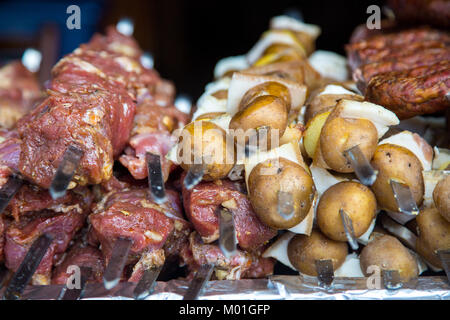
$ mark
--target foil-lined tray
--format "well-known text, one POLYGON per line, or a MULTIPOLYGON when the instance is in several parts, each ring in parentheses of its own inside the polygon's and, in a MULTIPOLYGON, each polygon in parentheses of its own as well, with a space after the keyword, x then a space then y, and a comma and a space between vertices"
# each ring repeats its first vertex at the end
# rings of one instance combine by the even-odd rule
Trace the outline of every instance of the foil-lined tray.
MULTIPOLYGON (((317 278, 298 276, 288 276, 278 275, 265 279, 254 279, 209 281, 203 293, 199 296, 200 300, 290 300, 298 299, 319 300, 398 300, 402 299, 423 300, 450 300, 450 286, 446 277, 441 276, 421 277, 408 283, 403 284, 402 288, 396 290, 378 289, 367 289, 367 278, 335 278, 331 288, 326 289, 318 285, 317 278)), ((83 299, 108 300, 128 300, 133 299, 133 290, 137 284, 128 282, 121 282, 112 290, 106 290, 101 283, 89 284, 87 285, 83 299)), ((181 300, 190 282, 183 280, 171 280, 166 282, 158 282, 152 295, 148 296, 146 300, 181 300)), ((39 300, 56 299, 61 291, 63 285, 50 285, 48 286, 28 286, 23 294, 22 299, 35 299, 39 300)), ((3 294, 4 287, 0 292, 3 294)))

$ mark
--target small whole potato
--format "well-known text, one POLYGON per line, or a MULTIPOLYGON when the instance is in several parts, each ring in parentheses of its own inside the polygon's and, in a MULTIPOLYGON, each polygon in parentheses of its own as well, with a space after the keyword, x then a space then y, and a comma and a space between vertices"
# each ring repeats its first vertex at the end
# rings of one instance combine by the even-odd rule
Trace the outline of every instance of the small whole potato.
POLYGON ((415 258, 411 254, 406 247, 404 247, 398 239, 389 235, 383 235, 385 236, 378 237, 373 240, 366 246, 362 249, 360 257, 360 263, 361 269, 366 276, 370 276, 372 274, 368 270, 368 266, 377 266, 382 270, 397 270, 399 273, 401 281, 406 282, 418 277, 419 273, 417 262, 415 258))
POLYGON ((203 164, 205 167, 205 173, 203 179, 208 181, 225 178, 234 166, 235 156, 234 145, 232 139, 227 139, 227 134, 221 127, 209 121, 200 120, 192 122, 184 127, 178 141, 178 148, 177 159, 183 169, 187 171, 195 164, 203 164))
POLYGON ((255 212, 263 223, 275 229, 288 229, 297 225, 306 217, 311 207, 315 191, 314 184, 312 178, 303 167, 296 163, 284 158, 270 159, 260 163, 253 168, 249 176, 248 181, 249 199, 255 212), (286 220, 278 213, 278 191, 288 192, 292 194, 294 209, 294 213, 290 219, 286 220))
POLYGON ((364 119, 350 119, 330 116, 325 123, 322 129, 320 137, 320 148, 323 159, 328 166, 335 171, 344 173, 355 172, 350 163, 344 155, 344 151, 358 145, 366 159, 371 159, 377 147, 378 141, 378 133, 376 128, 370 120, 364 119))
POLYGON ((437 253, 438 250, 450 249, 450 222, 443 218, 442 216, 436 208, 429 208, 420 212, 416 219, 419 233, 419 236, 421 251, 428 251, 428 254, 424 256, 426 260, 428 256, 432 255, 435 259, 429 262, 438 267, 442 267, 439 259, 437 253))
POLYGON ((273 96, 278 98, 282 100, 285 104, 289 112, 291 104, 291 97, 289 89, 284 85, 278 82, 274 81, 266 81, 266 82, 259 84, 247 91, 240 101, 239 108, 238 110, 241 111, 249 107, 258 97, 267 96, 273 96))
POLYGON ((317 223, 321 231, 329 238, 338 241, 348 241, 345 232, 340 213, 340 209, 343 209, 348 215, 352 221, 355 235, 357 238, 361 236, 367 231, 376 215, 377 204, 376 199, 372 191, 367 187, 360 183, 353 181, 343 181, 332 186, 323 193, 319 201, 316 214, 317 223))
POLYGON ((290 262, 296 269, 302 273, 313 276, 317 276, 317 273, 315 265, 316 260, 325 260, 329 259, 332 260, 333 270, 338 269, 344 262, 348 253, 348 248, 346 243, 335 241, 328 238, 315 228, 310 236, 299 234, 293 237, 288 244, 288 257, 290 262))
POLYGON ((344 99, 349 100, 353 100, 361 102, 365 99, 360 95, 342 94, 323 94, 321 95, 316 95, 310 102, 307 106, 305 113, 305 122, 307 122, 311 119, 316 115, 324 112, 333 109, 340 100, 344 99))
POLYGON ((210 112, 212 113, 208 113, 202 114, 196 118, 196 121, 201 120, 210 120, 223 115, 226 113, 224 112, 210 112))
POLYGON ((242 130, 242 134, 235 134, 236 137, 245 135, 245 143, 247 143, 250 135, 245 134, 250 129, 255 130, 253 134, 256 134, 256 129, 267 126, 268 128, 266 135, 267 140, 257 142, 262 143, 266 143, 269 150, 272 147, 278 147, 274 141, 272 141, 272 135, 278 139, 282 137, 287 127, 288 115, 286 104, 282 99, 272 95, 265 95, 255 98, 247 108, 236 113, 230 121, 229 128, 233 130, 242 130))
POLYGON ((375 195, 380 208, 395 212, 399 210, 391 188, 390 183, 391 179, 408 185, 418 206, 420 206, 423 200, 424 190, 424 182, 422 172, 423 168, 419 159, 409 150, 403 147, 391 144, 383 144, 378 146, 372 159, 371 164, 375 170, 378 170, 377 178, 371 188, 375 195))
POLYGON ((433 192, 433 196, 434 202, 436 206, 443 218, 450 222, 450 175, 447 175, 443 180, 439 181, 435 188, 433 192))

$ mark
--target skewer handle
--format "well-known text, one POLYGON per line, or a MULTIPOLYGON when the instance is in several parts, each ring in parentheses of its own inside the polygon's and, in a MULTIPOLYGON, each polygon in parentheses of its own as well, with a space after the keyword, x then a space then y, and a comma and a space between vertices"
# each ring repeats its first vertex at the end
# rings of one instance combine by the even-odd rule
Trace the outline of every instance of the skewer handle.
POLYGON ((389 290, 395 290, 400 289, 403 285, 401 281, 400 280, 400 276, 398 271, 396 270, 384 270, 382 271, 384 287, 389 290))
POLYGON ((185 178, 183 182, 185 187, 189 190, 191 189, 201 181, 205 173, 205 166, 202 164, 193 164, 189 169, 185 178))
POLYGON ((165 192, 164 179, 162 171, 160 155, 154 154, 147 151, 146 156, 148 175, 148 180, 149 184, 150 192, 155 203, 161 204, 167 201, 166 193, 165 192))
POLYGON ((129 252, 133 243, 132 240, 124 238, 118 238, 115 242, 113 247, 112 256, 105 270, 103 278, 104 285, 105 289, 109 290, 115 287, 119 282, 121 278, 123 270, 127 261, 129 252))
POLYGON ((323 260, 317 260, 315 261, 316 271, 318 275, 319 285, 323 287, 328 288, 330 287, 334 279, 334 273, 332 261, 333 260, 327 259, 323 260))
POLYGON ((237 247, 236 233, 233 216, 232 212, 225 208, 219 206, 219 247, 226 258, 230 259, 237 251, 237 247))
POLYGON ((144 273, 142 277, 136 286, 133 292, 134 298, 138 300, 143 300, 153 292, 155 287, 156 281, 163 267, 164 266, 156 266, 145 270, 144 273))
POLYGON ((395 200, 396 200, 399 212, 411 216, 415 216, 419 214, 419 210, 408 185, 395 181, 391 179, 390 182, 391 188, 393 192, 395 200))
POLYGON ((447 276, 447 278, 450 284, 450 249, 445 249, 447 250, 438 250, 437 253, 443 267, 447 276))
POLYGON ((354 170, 356 175, 362 184, 367 186, 371 186, 375 182, 377 177, 378 171, 373 168, 368 160, 362 152, 358 145, 357 145, 345 151, 344 150, 344 155, 348 160, 352 166, 354 170))
POLYGON ((2 213, 17 192, 21 187, 23 184, 23 180, 17 175, 13 175, 9 177, 8 181, 4 184, 0 190, 0 214, 2 213))
POLYGON ((80 288, 76 288, 70 289, 66 286, 63 288, 58 299, 59 300, 77 300, 82 299, 87 282, 92 273, 92 269, 88 267, 81 267, 80 270, 81 271, 80 288))
POLYGON ((206 285, 207 282, 210 278, 212 274, 214 267, 214 265, 210 264, 205 264, 200 267, 196 273, 188 289, 183 298, 183 300, 196 300, 206 285))
POLYGON ((25 288, 30 281, 47 251, 53 239, 53 237, 48 234, 43 234, 35 241, 34 241, 17 271, 13 276, 6 289, 4 294, 3 299, 8 300, 19 300, 25 288))
POLYGON ((59 165, 55 175, 53 178, 49 191, 53 199, 57 199, 65 195, 67 189, 78 167, 82 157, 84 153, 83 150, 73 145, 69 145, 64 154, 61 162, 59 165))
POLYGON ((353 227, 353 223, 351 219, 347 213, 341 208, 340 210, 340 214, 344 228, 345 234, 350 245, 353 250, 357 250, 359 247, 354 231, 353 227))

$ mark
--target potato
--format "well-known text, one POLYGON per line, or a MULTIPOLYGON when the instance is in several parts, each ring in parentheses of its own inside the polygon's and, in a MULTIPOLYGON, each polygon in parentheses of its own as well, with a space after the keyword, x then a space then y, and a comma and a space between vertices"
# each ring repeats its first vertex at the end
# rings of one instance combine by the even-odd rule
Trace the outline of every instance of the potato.
POLYGON ((202 114, 194 120, 197 120, 195 121, 202 120, 210 120, 223 115, 227 113, 224 112, 212 112, 208 113, 202 114))
POLYGON ((344 262, 348 253, 348 248, 346 243, 331 240, 326 237, 318 230, 314 229, 310 236, 302 235, 295 235, 290 241, 288 245, 288 257, 290 262, 296 269, 302 273, 313 276, 317 276, 317 273, 315 265, 315 260, 325 260, 329 259, 332 260, 333 270, 338 269, 344 262))
POLYGON ((310 209, 314 196, 315 190, 312 178, 303 167, 296 163, 284 158, 269 159, 258 164, 252 169, 248 179, 248 183, 249 199, 255 212, 263 223, 275 229, 288 229, 297 225, 306 217, 310 209), (278 191, 289 192, 293 195, 294 209, 294 213, 291 219, 285 220, 278 212, 278 191))
POLYGON ((377 266, 382 270, 397 270, 403 283, 418 277, 419 273, 417 262, 415 258, 411 254, 406 247, 404 247, 398 239, 389 235, 385 235, 380 237, 377 237, 361 250, 360 261, 361 269, 366 276, 370 276, 372 274, 367 272, 369 266, 377 266))
POLYGON ((234 156, 235 156, 234 145, 232 139, 227 139, 227 134, 221 127, 209 121, 195 121, 185 126, 179 139, 177 159, 183 169, 187 171, 195 162, 195 156, 201 161, 196 161, 205 165, 205 173, 203 179, 208 181, 225 178, 234 166, 235 161, 234 156))
POLYGON ((305 121, 307 122, 311 119, 316 115, 323 112, 328 111, 335 107, 338 102, 342 99, 359 101, 363 101, 364 99, 362 96, 354 94, 355 95, 347 94, 324 94, 320 95, 316 95, 307 106, 305 114, 305 121))
POLYGON ((403 147, 391 144, 383 144, 378 146, 372 159, 371 164, 375 170, 378 170, 377 178, 371 188, 375 195, 380 208, 396 212, 399 210, 391 188, 390 183, 391 179, 408 185, 418 206, 422 203, 424 192, 424 182, 422 172, 423 168, 421 163, 417 157, 409 150, 403 147))
POLYGON ((304 58, 304 51, 291 47, 288 45, 281 44, 277 44, 269 47, 265 50, 263 54, 252 66, 257 67, 266 66, 270 64, 300 60, 304 58))
POLYGON ((327 111, 317 115, 307 123, 305 133, 304 132, 303 144, 307 154, 310 158, 314 158, 315 153, 319 140, 322 128, 331 112, 327 111))
POLYGON ((429 253, 424 256, 427 260, 427 257, 434 256, 434 260, 429 262, 438 267, 442 267, 437 255, 437 251, 443 249, 450 249, 450 223, 440 215, 438 209, 434 208, 429 208, 420 212, 416 219, 419 232, 420 247, 422 252, 426 251, 429 253))
POLYGON ((375 196, 369 188, 355 181, 343 181, 332 186, 323 193, 319 201, 316 214, 317 223, 321 231, 329 238, 338 241, 348 241, 345 232, 340 213, 341 208, 346 212, 352 221, 355 235, 357 238, 363 235, 368 229, 376 214, 377 206, 375 196))
POLYGON ((239 111, 242 111, 250 106, 258 97, 267 96, 272 96, 276 97, 280 99, 284 102, 287 107, 289 112, 290 107, 291 103, 291 98, 289 89, 284 85, 278 82, 274 81, 267 81, 255 86, 246 92, 242 98, 239 104, 239 111))
MULTIPOLYGON (((237 138, 239 136, 245 135, 245 142, 247 142, 250 135, 246 134, 247 130, 253 129, 256 135, 256 129, 266 126, 270 127, 265 135, 267 138, 267 148, 278 147, 279 140, 283 135, 287 126, 288 112, 285 101, 273 95, 266 95, 255 98, 249 106, 235 114, 231 120, 228 128, 235 130, 240 129, 244 131, 240 134, 236 134, 237 138), (272 141, 272 136, 278 138, 278 141, 272 141)), ((266 141, 261 138, 264 142, 266 141)))
POLYGON ((438 182, 433 192, 433 199, 436 206, 442 216, 450 223, 450 175, 446 175, 448 176, 442 180, 438 182))
POLYGON ((322 156, 326 164, 332 169, 336 171, 345 173, 354 172, 354 170, 350 163, 344 155, 344 151, 358 145, 365 157, 370 160, 375 152, 378 142, 378 133, 376 128, 370 120, 364 119, 349 119, 337 117, 333 118, 329 117, 323 126, 320 137, 320 145, 322 156))

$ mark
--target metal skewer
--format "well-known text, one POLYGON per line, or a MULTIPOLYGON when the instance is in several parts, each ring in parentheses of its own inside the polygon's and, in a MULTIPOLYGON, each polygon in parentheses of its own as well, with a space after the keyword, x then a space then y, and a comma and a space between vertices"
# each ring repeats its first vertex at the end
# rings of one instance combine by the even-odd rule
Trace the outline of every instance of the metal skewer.
POLYGON ((323 260, 315 260, 315 263, 316 271, 318 275, 319 285, 325 288, 330 288, 332 283, 334 279, 334 273, 332 261, 333 260, 327 259, 323 260))
POLYGON ((236 233, 233 216, 232 212, 225 208, 220 205, 218 209, 219 211, 219 247, 226 258, 230 259, 234 255, 236 254, 237 250, 237 244, 236 233))
POLYGON ((353 250, 357 250, 359 247, 357 240, 354 233, 353 224, 351 219, 347 213, 341 208, 340 210, 340 214, 344 228, 345 233, 348 241, 350 245, 353 250))
POLYGON ((2 213, 17 192, 21 187, 23 185, 23 181, 18 175, 14 174, 9 177, 7 182, 4 184, 0 190, 0 214, 2 213))
POLYGON ((358 145, 344 151, 344 155, 350 163, 354 170, 356 175, 362 184, 367 186, 371 186, 375 182, 377 177, 378 171, 373 168, 368 160, 364 155, 358 145))
POLYGON ((103 278, 104 286, 107 290, 114 288, 119 282, 121 278, 128 256, 130 250, 133 243, 131 239, 119 238, 115 241, 114 245, 111 258, 105 270, 103 278))
POLYGON ((212 264, 203 264, 197 271, 188 289, 183 298, 183 300, 196 300, 206 285, 207 281, 211 278, 212 273, 214 269, 214 265, 212 264))
POLYGON ((403 284, 400 279, 400 276, 398 270, 382 270, 383 279, 384 287, 389 290, 395 290, 400 289, 403 285, 403 284))
POLYGON ((154 290, 155 285, 158 277, 160 273, 163 268, 163 264, 162 266, 153 266, 145 270, 142 277, 136 286, 133 292, 134 298, 138 300, 144 299, 151 294, 154 290))
POLYGON ((22 262, 17 271, 13 276, 6 289, 4 294, 3 299, 10 300, 16 300, 20 298, 25 288, 30 281, 47 251, 53 239, 53 237, 47 234, 43 234, 33 243, 22 262))
POLYGON ((205 169, 206 169, 204 164, 193 164, 189 169, 186 176, 185 177, 183 183, 186 189, 190 190, 191 189, 201 181, 205 173, 205 169))
POLYGON ((65 195, 67 189, 78 167, 82 157, 84 153, 83 150, 73 145, 69 145, 64 154, 61 162, 59 165, 55 175, 53 178, 49 191, 53 199, 59 198, 65 195))
POLYGON ((161 166, 161 162, 160 155, 154 154, 147 151, 146 157, 148 173, 148 177, 150 192, 152 196, 154 203, 161 204, 167 201, 167 196, 166 198, 164 183, 164 179, 161 166))
POLYGON ((398 208, 399 212, 403 213, 407 215, 415 215, 419 214, 419 210, 411 192, 410 187, 405 184, 395 181, 391 179, 390 182, 391 188, 393 192, 398 208))
POLYGON ((80 288, 73 288, 71 289, 67 287, 67 285, 62 289, 60 295, 57 300, 77 300, 82 299, 87 282, 92 273, 92 268, 86 267, 80 267, 80 273, 81 271, 80 280, 80 288))
POLYGON ((447 276, 447 278, 450 284, 450 249, 445 249, 447 250, 438 250, 437 253, 443 267, 447 276))

